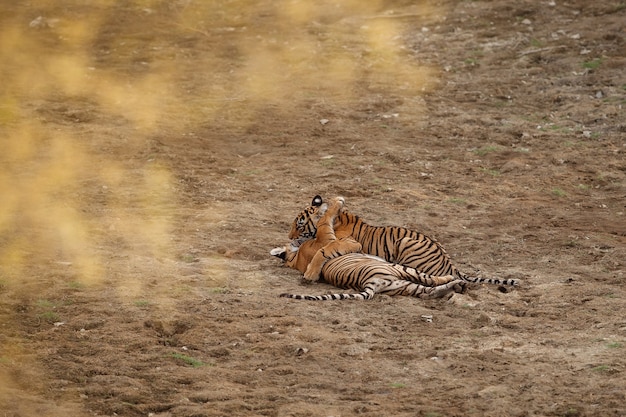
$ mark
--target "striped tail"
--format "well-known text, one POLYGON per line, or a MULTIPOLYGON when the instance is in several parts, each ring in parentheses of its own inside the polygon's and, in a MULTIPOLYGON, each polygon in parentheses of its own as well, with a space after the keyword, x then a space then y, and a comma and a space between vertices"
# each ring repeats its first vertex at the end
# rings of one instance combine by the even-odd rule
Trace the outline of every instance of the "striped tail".
POLYGON ((301 300, 317 301, 338 300, 367 300, 372 299, 374 295, 374 291, 370 288, 366 288, 365 290, 358 293, 342 293, 319 295, 306 295, 292 294, 286 293, 280 294, 280 297, 291 298, 301 300))
POLYGON ((513 286, 519 286, 519 281, 514 279, 507 279, 489 278, 471 277, 463 273, 457 269, 456 271, 459 277, 465 281, 473 283, 480 284, 484 283, 485 284, 513 286))

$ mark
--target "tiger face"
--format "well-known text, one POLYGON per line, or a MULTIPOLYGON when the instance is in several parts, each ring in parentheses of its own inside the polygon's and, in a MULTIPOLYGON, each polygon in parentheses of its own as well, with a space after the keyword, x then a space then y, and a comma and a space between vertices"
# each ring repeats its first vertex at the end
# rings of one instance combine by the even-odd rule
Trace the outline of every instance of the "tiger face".
POLYGON ((291 227, 289 234, 289 239, 311 239, 315 238, 317 230, 316 226, 319 220, 327 210, 328 205, 322 201, 322 198, 317 194, 313 199, 311 205, 303 210, 295 219, 291 227))

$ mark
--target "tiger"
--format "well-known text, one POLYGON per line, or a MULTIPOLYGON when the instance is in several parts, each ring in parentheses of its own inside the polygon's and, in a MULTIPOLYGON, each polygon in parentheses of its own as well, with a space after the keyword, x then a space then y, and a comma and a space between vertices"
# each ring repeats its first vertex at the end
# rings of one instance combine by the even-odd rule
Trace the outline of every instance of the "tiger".
MULTIPOLYGON (((377 256, 391 263, 403 265, 432 276, 442 276, 449 275, 476 284, 487 284, 515 286, 520 285, 516 279, 505 279, 472 277, 459 270, 452 262, 448 254, 441 244, 434 239, 422 233, 402 227, 384 226, 370 226, 359 217, 343 208, 335 219, 334 230, 338 238, 352 237, 362 245, 362 252, 377 256)), ((319 221, 329 206, 317 194, 313 199, 311 205, 303 210, 293 221, 289 234, 289 238, 303 240, 315 238, 318 228, 319 221)))
POLYGON ((330 284, 341 288, 357 290, 357 293, 337 293, 321 295, 306 295, 283 293, 281 297, 303 300, 343 300, 347 299, 364 300, 372 299, 375 294, 402 295, 426 299, 440 298, 455 292, 461 293, 467 290, 468 282, 450 276, 430 276, 409 267, 390 263, 381 258, 361 252, 361 244, 351 237, 337 238, 334 232, 333 225, 335 219, 344 204, 344 199, 338 196, 318 220, 316 237, 305 241, 292 241, 289 245, 273 249, 270 254, 285 260, 285 265, 303 272, 305 281, 316 281, 322 278, 330 284))

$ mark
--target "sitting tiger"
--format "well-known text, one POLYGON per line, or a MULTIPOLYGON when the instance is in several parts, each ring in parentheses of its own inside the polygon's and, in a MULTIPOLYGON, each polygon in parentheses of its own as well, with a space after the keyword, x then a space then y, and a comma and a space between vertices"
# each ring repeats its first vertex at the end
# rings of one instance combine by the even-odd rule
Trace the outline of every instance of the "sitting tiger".
POLYGON ((465 292, 469 283, 451 276, 431 276, 419 272, 412 268, 387 262, 376 256, 360 253, 361 244, 349 236, 339 239, 335 235, 333 228, 334 220, 344 204, 343 198, 337 197, 317 223, 316 237, 305 241, 298 246, 293 242, 287 246, 273 249, 270 253, 284 260, 286 265, 303 272, 306 280, 315 281, 321 276, 330 284, 338 287, 357 290, 359 293, 346 293, 319 295, 307 295, 281 294, 282 297, 311 300, 364 299, 370 299, 377 293, 391 295, 407 295, 425 299, 440 298, 453 292, 465 292))
MULTIPOLYGON (((352 237, 362 245, 363 252, 380 257, 389 262, 407 266, 429 275, 442 276, 449 275, 473 283, 483 283, 499 285, 519 285, 515 279, 502 279, 471 277, 465 274, 453 265, 445 249, 435 240, 421 233, 402 227, 380 226, 372 226, 365 223, 357 216, 343 209, 335 219, 334 230, 338 238, 352 237)), ((318 194, 313 198, 311 206, 304 209, 295 219, 289 234, 289 239, 310 239, 316 236, 319 220, 324 214, 328 206, 318 194)))

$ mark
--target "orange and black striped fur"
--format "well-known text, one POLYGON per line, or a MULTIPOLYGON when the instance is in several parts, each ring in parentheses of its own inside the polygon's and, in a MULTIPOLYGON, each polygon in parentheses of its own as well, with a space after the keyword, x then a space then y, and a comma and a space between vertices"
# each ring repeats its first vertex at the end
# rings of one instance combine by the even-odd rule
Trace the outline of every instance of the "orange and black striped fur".
POLYGON ((431 276, 419 272, 412 268, 387 262, 380 258, 366 254, 360 253, 361 245, 351 237, 337 238, 332 227, 335 217, 343 207, 344 201, 341 197, 335 199, 318 221, 316 237, 305 241, 299 246, 290 245, 273 249, 270 253, 285 260, 286 265, 303 272, 306 280, 315 281, 321 277, 330 284, 341 288, 358 290, 358 293, 349 293, 314 295, 280 294, 284 297, 311 300, 370 299, 377 293, 391 295, 404 295, 427 299, 439 298, 454 292, 465 292, 468 282, 449 276, 431 276))
MULTIPOLYGON (((470 277, 453 265, 449 256, 441 244, 434 239, 423 234, 403 227, 381 226, 372 226, 365 223, 362 219, 343 208, 335 218, 334 225, 335 236, 340 239, 351 237, 361 244, 363 252, 380 257, 390 262, 413 268, 423 273, 436 276, 452 275, 453 277, 473 283, 483 283, 499 285, 517 285, 518 281, 511 279, 503 279, 470 277)), ((293 222, 289 236, 290 239, 310 239, 316 236, 318 222, 325 211, 327 206, 320 196, 315 196, 311 205, 301 212, 293 222)))

